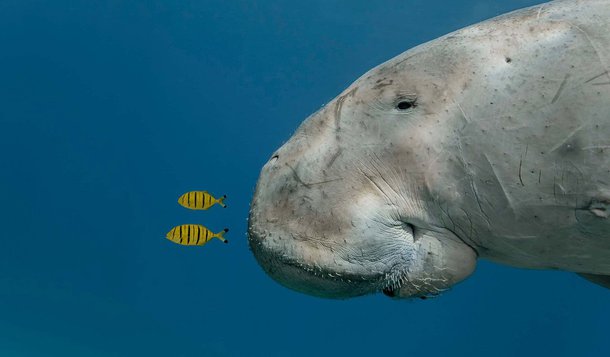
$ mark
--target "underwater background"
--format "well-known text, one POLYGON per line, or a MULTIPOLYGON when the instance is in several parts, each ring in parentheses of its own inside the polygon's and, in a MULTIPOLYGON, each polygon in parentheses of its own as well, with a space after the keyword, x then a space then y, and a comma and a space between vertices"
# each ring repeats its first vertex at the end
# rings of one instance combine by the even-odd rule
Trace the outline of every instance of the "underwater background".
POLYGON ((610 292, 567 272, 518 270, 480 260, 475 274, 440 297, 423 301, 394 301, 380 294, 340 301, 315 298, 285 289, 263 273, 249 250, 245 234, 249 204, 260 169, 276 148, 286 141, 301 122, 370 68, 416 45, 501 13, 538 3, 532 0, 379 0, 259 0, 119 1, 0 0, 0 310, 0 356, 358 356, 381 355, 412 356, 484 355, 609 356, 610 292), (229 245, 214 240, 202 247, 183 247, 164 238, 173 225, 200 223, 216 233, 227 226, 229 245), (217 205, 206 211, 188 211, 177 204, 178 197, 189 190, 207 190, 217 197, 227 194, 226 210, 217 205))

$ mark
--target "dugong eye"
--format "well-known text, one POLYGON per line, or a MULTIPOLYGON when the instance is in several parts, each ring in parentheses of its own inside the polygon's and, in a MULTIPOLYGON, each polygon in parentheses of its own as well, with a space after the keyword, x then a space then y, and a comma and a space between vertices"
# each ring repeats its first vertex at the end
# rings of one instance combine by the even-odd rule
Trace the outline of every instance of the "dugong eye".
POLYGON ((401 110, 406 110, 416 106, 416 102, 413 98, 413 100, 403 100, 399 101, 396 105, 396 109, 401 110))

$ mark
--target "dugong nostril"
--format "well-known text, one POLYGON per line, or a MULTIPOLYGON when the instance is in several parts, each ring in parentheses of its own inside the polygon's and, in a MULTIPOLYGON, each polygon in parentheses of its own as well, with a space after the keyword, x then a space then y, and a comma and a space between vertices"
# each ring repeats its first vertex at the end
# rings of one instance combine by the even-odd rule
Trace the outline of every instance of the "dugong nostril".
POLYGON ((273 155, 271 159, 270 159, 268 163, 271 165, 275 164, 276 160, 277 161, 279 157, 278 155, 273 155))

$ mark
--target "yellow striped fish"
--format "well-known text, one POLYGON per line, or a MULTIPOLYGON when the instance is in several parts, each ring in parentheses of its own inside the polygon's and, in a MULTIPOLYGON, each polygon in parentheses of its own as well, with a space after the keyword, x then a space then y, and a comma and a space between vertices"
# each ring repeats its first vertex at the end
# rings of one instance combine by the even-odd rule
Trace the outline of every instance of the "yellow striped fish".
POLYGON ((178 203, 184 207, 189 209, 200 210, 207 210, 216 203, 220 204, 223 208, 227 208, 223 201, 226 197, 226 195, 218 199, 215 198, 206 191, 191 191, 184 194, 178 199, 178 203))
POLYGON ((195 224, 184 224, 173 228, 167 233, 166 238, 175 243, 183 245, 204 245, 215 237, 221 240, 225 243, 229 243, 223 236, 229 230, 226 228, 218 233, 213 233, 204 226, 195 224))

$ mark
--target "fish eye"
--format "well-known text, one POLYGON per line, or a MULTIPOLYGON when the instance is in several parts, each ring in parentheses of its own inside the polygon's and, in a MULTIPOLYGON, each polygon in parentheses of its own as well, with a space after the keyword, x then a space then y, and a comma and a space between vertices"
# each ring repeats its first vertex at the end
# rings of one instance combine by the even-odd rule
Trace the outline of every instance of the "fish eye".
POLYGON ((405 110, 415 107, 415 100, 401 100, 401 101, 397 103, 396 108, 399 110, 405 110))

